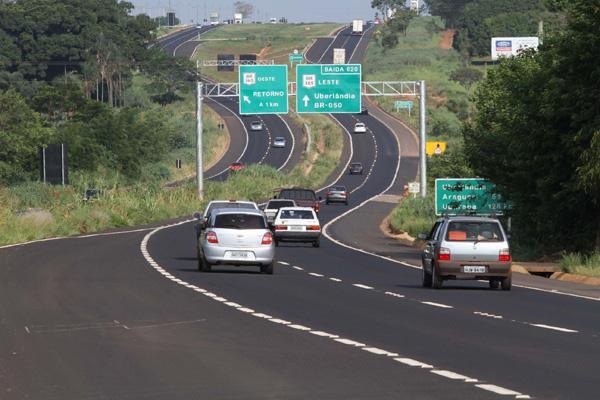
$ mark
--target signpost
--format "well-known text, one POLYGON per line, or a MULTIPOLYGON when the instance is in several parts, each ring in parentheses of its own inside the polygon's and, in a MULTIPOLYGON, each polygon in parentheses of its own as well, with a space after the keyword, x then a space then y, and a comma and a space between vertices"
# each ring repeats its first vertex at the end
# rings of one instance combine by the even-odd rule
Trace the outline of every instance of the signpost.
POLYGON ((402 108, 408 109, 409 111, 409 117, 414 104, 414 102, 412 101, 403 101, 397 100, 396 102, 395 100, 395 105, 396 111, 397 111, 402 108))
POLYGON ((446 142, 434 141, 427 141, 426 144, 426 154, 429 156, 435 156, 443 154, 446 150, 447 144, 446 142))
POLYGON ((411 194, 415 195, 420 192, 420 183, 418 182, 409 182, 408 185, 408 192, 411 194))
POLYGON ((273 114, 288 113, 288 96, 287 65, 241 65, 239 68, 239 111, 241 115, 256 114, 273 114))
POLYGON ((323 65, 317 64, 297 65, 296 70, 297 94, 296 113, 359 113, 361 109, 361 64, 343 64, 339 65, 329 64, 323 65))
POLYGON ((435 184, 435 211, 436 215, 465 215, 469 214, 478 215, 501 215, 506 210, 511 208, 510 204, 502 199, 501 195, 495 192, 495 185, 483 179, 477 178, 469 178, 465 179, 436 179, 435 184))

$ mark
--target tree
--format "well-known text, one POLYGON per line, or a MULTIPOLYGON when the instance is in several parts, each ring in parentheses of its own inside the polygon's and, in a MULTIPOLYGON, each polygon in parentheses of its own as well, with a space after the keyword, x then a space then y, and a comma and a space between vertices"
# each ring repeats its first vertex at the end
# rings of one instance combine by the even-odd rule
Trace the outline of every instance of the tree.
POLYGON ((432 15, 440 16, 446 23, 448 28, 454 28, 458 19, 462 14, 464 7, 473 0, 426 0, 426 4, 429 11, 432 15))
POLYGON ((472 68, 464 67, 466 68, 461 68, 452 72, 450 76, 450 79, 457 82, 463 86, 466 90, 468 95, 470 96, 470 91, 473 84, 482 79, 483 73, 479 70, 472 68))
POLYGON ((371 0, 371 7, 380 11, 384 19, 387 20, 390 15, 398 9, 405 7, 405 2, 402 0, 371 0))
POLYGON ((242 1, 235 1, 234 4, 234 8, 236 13, 241 13, 244 19, 248 18, 252 15, 254 11, 254 7, 252 4, 242 1))

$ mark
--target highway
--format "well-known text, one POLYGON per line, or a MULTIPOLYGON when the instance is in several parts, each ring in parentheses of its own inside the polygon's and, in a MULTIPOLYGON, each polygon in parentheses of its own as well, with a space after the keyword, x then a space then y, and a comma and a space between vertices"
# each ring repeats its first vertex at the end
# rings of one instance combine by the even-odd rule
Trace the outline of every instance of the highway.
MULTIPOLYGON (((235 161, 240 161, 247 165, 252 164, 263 164, 272 166, 287 173, 301 160, 303 152, 302 143, 303 133, 302 129, 294 124, 288 116, 269 115, 255 116, 242 116, 239 112, 239 106, 237 98, 217 97, 219 98, 205 98, 205 103, 219 114, 228 123, 229 130, 232 137, 231 143, 235 146, 227 151, 220 162, 208 171, 206 175, 209 179, 220 180, 226 179, 228 175, 227 166, 235 161), (273 139, 278 136, 284 137, 288 145, 284 148, 272 148, 273 139), (251 121, 262 121, 265 127, 262 131, 250 131, 251 121), (232 122, 235 118, 238 122, 232 122)), ((174 56, 187 58, 191 57, 197 46, 201 45, 201 35, 215 28, 213 25, 181 31, 159 40, 159 45, 163 50, 174 56)))
MULTIPOLYGON (((327 231, 320 248, 288 243, 278 248, 275 275, 260 275, 255 268, 215 267, 211 273, 198 273, 193 223, 186 219, 101 234, 0 248, 0 398, 5 399, 408 399, 597 399, 597 370, 600 363, 600 290, 515 274, 512 292, 490 290, 484 282, 446 282, 442 291, 421 288, 420 252, 384 236, 378 225, 394 207, 405 183, 417 175, 417 138, 403 124, 370 104, 368 115, 338 114, 332 116, 347 130, 341 170, 333 180, 352 190, 350 205, 322 205, 320 218, 327 231), (365 164, 365 175, 349 176, 342 167, 351 160, 365 164), (365 122, 367 134, 352 134, 354 122, 365 122)), ((255 160, 264 156, 264 148, 248 145, 242 156, 255 160)), ((342 39, 338 37, 348 54, 363 45, 358 41, 342 39)))

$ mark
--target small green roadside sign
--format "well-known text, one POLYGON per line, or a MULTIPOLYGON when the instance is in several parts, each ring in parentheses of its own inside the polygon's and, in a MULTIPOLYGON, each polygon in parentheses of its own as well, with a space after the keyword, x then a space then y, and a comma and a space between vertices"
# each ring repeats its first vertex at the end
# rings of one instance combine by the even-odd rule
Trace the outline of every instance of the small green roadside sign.
POLYGON ((287 65, 239 65, 239 111, 241 115, 256 114, 273 114, 288 113, 288 96, 287 65))
POLYGON ((304 58, 303 54, 289 54, 289 61, 292 62, 301 62, 305 59, 304 58))
POLYGON ((296 113, 359 113, 361 109, 361 64, 299 64, 296 68, 297 96, 296 101, 296 113))
POLYGON ((511 204, 503 200, 500 194, 496 193, 494 184, 483 179, 477 178, 469 178, 465 179, 436 179, 435 184, 435 215, 501 215, 507 210, 511 208, 511 204))
POLYGON ((413 108, 414 102, 412 101, 403 101, 397 100, 399 101, 395 101, 395 108, 398 109, 402 108, 406 108, 410 109, 413 108))

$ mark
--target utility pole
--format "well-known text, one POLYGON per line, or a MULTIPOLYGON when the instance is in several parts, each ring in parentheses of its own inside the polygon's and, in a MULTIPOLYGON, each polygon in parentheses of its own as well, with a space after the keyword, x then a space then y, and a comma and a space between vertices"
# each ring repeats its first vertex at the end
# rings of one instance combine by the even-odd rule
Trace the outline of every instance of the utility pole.
POLYGON ((203 166, 202 127, 202 90, 203 84, 200 80, 197 83, 197 88, 196 119, 197 142, 196 145, 196 165, 197 185, 197 189, 198 199, 201 200, 203 199, 203 166))
POLYGON ((420 138, 420 191, 421 197, 426 197, 427 193, 427 174, 426 167, 427 169, 426 161, 427 163, 426 156, 426 92, 425 81, 421 80, 419 85, 420 91, 420 122, 419 126, 420 138))

